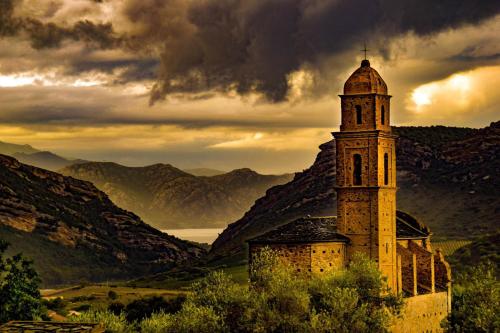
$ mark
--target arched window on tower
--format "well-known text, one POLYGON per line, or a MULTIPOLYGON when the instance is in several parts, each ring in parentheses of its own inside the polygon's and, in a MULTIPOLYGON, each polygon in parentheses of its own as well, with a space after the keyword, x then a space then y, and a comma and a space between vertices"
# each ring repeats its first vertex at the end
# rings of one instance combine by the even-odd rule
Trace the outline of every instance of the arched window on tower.
POLYGON ((387 185, 389 184, 389 169, 388 171, 389 165, 388 155, 386 152, 384 155, 384 184, 387 185))
POLYGON ((385 123, 385 109, 383 105, 382 104, 381 111, 381 122, 383 126, 385 123))
POLYGON ((356 123, 359 124, 357 125, 362 124, 362 109, 360 105, 357 105, 355 106, 356 110, 356 123))
POLYGON ((353 185, 362 185, 362 162, 361 155, 359 154, 354 154, 353 157, 353 185))

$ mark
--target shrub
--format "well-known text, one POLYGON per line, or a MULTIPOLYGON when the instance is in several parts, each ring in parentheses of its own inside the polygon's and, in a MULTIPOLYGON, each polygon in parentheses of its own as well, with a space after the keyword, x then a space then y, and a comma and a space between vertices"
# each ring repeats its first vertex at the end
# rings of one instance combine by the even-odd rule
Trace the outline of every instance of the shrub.
POLYGON ((179 311, 186 297, 182 295, 171 299, 166 299, 160 296, 151 296, 135 300, 128 304, 124 309, 125 314, 126 318, 129 322, 139 321, 145 318, 149 317, 154 313, 164 312, 167 313, 173 313, 179 311))
POLYGON ((142 321, 140 326, 141 332, 148 333, 164 332, 165 333, 178 333, 189 332, 206 333, 229 332, 224 326, 222 320, 211 307, 196 306, 192 303, 187 303, 176 315, 166 314, 162 312, 154 314, 149 318, 142 321))
POLYGON ((453 286, 452 305, 452 310, 447 322, 443 325, 451 332, 500 332, 500 318, 498 315, 500 312, 500 285, 496 277, 495 265, 487 262, 476 267, 471 268, 456 277, 456 282, 453 286))
POLYGON ((50 300, 42 300, 42 303, 47 309, 52 310, 62 315, 66 315, 66 307, 68 303, 62 298, 58 297, 50 300))
POLYGON ((118 298, 118 294, 115 291, 111 290, 108 293, 108 298, 112 300, 116 300, 118 298))
POLYGON ((125 306, 123 303, 119 302, 114 302, 108 305, 108 311, 116 315, 120 315, 123 311, 124 313, 125 306))
POLYGON ((91 311, 83 312, 80 316, 67 318, 70 322, 91 323, 98 323, 102 324, 106 331, 112 333, 131 333, 136 331, 133 326, 129 325, 125 318, 124 314, 116 315, 111 313, 107 311, 95 310, 89 310, 91 311))
POLYGON ((77 307, 73 309, 76 311, 81 312, 85 311, 89 311, 91 307, 90 304, 82 304, 77 307))

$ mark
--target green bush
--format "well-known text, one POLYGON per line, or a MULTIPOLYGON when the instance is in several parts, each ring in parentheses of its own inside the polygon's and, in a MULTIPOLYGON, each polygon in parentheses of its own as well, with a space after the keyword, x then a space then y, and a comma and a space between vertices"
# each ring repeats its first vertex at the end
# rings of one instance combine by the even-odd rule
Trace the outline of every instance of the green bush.
POLYGON ((91 310, 87 312, 83 312, 80 316, 76 317, 71 317, 67 319, 72 322, 89 323, 98 323, 102 324, 107 332, 114 333, 129 333, 136 332, 133 326, 128 323, 125 318, 124 314, 116 315, 106 311, 95 310, 91 310))
POLYGON ((125 310, 125 306, 123 303, 119 302, 114 302, 108 305, 108 311, 116 315, 120 315, 125 310))
POLYGON ((85 311, 89 311, 91 309, 91 305, 89 304, 82 304, 73 309, 74 310, 80 312, 85 311))
POLYGON ((206 333, 229 332, 224 326, 222 319, 217 315, 213 309, 209 307, 199 306, 189 303, 184 306, 176 315, 161 313, 153 314, 151 317, 144 320, 140 323, 141 332, 146 333, 158 333, 156 332, 173 333, 189 332, 196 333, 206 333))
POLYGON ((115 291, 111 290, 108 293, 108 298, 112 300, 116 300, 118 298, 118 294, 115 291))
POLYGON ((42 303, 47 309, 52 310, 62 315, 66 315, 67 311, 66 312, 66 307, 68 304, 63 298, 59 297, 49 300, 42 300, 42 303))
POLYGON ((9 258, 4 258, 3 256, 8 246, 6 242, 0 240, 0 324, 12 320, 32 320, 40 317, 44 315, 40 293, 38 287, 40 281, 37 273, 33 267, 33 263, 19 254, 9 258))
POLYGON ((166 299, 160 296, 151 296, 138 299, 133 301, 125 306, 123 310, 125 314, 127 321, 131 322, 140 321, 146 318, 148 318, 154 313, 164 312, 167 313, 172 313, 176 312, 180 310, 185 299, 185 296, 181 296, 183 295, 170 299, 166 299))
POLYGON ((500 332, 500 292, 500 285, 496 276, 495 265, 491 263, 484 263, 478 266, 469 269, 457 276, 456 280, 453 286, 452 305, 452 310, 449 316, 448 321, 445 325, 449 332, 465 333, 466 332, 500 332))

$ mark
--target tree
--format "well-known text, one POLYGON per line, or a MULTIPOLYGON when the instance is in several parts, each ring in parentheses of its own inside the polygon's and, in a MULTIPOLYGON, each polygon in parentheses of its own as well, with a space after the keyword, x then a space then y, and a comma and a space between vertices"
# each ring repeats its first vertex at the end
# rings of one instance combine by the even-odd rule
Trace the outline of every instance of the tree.
POLYGON ((12 320, 31 320, 42 315, 42 304, 40 294, 38 287, 40 280, 37 273, 33 267, 32 261, 25 258, 20 254, 15 255, 9 258, 3 258, 9 244, 1 240, 0 241, 0 324, 12 320))
POLYGON ((449 316, 448 321, 445 325, 449 332, 465 333, 466 332, 500 332, 500 318, 498 315, 500 312, 500 285, 496 277, 496 273, 495 266, 491 263, 484 263, 478 266, 470 268, 456 278, 453 286, 452 303, 452 310, 449 316))

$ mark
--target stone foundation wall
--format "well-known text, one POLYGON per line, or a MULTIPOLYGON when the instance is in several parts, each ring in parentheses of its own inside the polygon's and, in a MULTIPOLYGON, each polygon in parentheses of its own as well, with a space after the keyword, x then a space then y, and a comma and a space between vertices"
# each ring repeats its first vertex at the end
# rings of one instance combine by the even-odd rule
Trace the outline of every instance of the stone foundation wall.
POLYGON ((403 312, 403 317, 395 320, 391 328, 391 332, 398 333, 429 333, 442 332, 441 323, 447 316, 450 311, 447 292, 440 292, 436 293, 421 295, 405 298, 406 303, 403 312))

